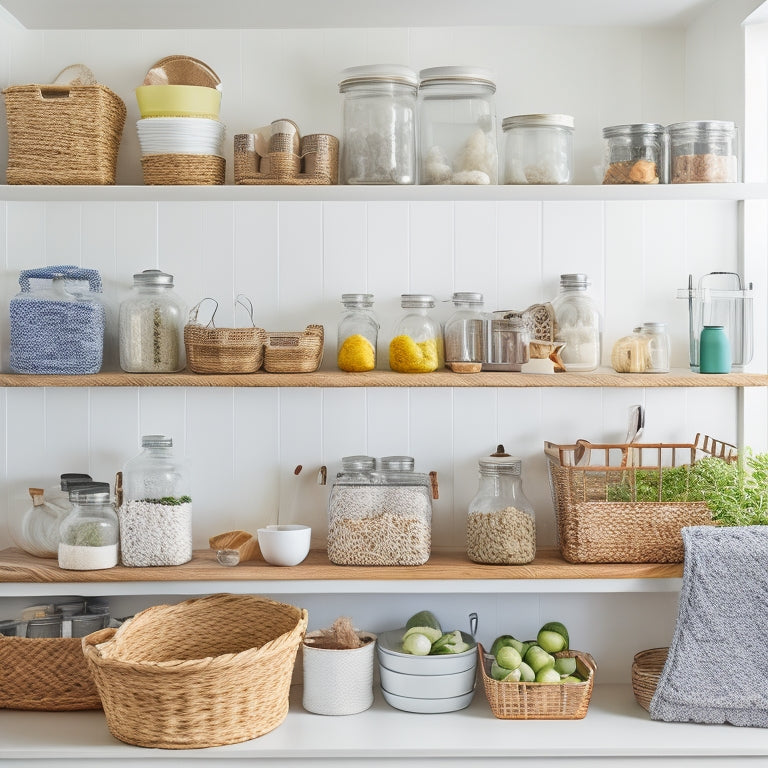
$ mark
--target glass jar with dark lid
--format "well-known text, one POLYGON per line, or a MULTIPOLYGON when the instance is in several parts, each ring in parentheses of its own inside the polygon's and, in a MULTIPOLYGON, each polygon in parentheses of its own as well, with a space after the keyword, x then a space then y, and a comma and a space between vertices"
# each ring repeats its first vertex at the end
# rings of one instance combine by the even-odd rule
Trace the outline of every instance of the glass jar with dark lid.
POLYGON ((611 126, 603 128, 604 149, 603 184, 652 184, 665 183, 667 179, 666 168, 666 135, 664 126, 656 123, 641 123, 611 126))
POLYGON ((58 559, 60 568, 75 570, 96 570, 114 567, 118 560, 119 526, 117 516, 112 503, 108 483, 99 483, 73 489, 69 495, 74 508, 60 525, 58 559))

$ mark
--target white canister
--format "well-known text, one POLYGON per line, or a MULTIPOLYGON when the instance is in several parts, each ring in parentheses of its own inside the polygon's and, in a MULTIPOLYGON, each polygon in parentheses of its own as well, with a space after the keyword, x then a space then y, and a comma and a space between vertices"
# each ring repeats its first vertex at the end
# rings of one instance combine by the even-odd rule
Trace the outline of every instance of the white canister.
POLYGON ((373 704, 373 683, 374 653, 376 635, 361 631, 358 636, 364 645, 354 649, 323 648, 312 645, 312 640, 321 637, 322 631, 308 632, 302 645, 303 667, 303 708, 310 712, 325 715, 351 715, 367 710, 373 704))

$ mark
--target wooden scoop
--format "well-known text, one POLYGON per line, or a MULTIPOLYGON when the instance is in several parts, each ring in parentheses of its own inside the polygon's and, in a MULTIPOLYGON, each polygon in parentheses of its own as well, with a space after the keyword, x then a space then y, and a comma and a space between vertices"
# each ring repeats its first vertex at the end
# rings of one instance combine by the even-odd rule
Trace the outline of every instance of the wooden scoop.
POLYGON ((260 559, 261 555, 259 545, 257 539, 247 532, 239 530, 219 534, 209 538, 209 544, 210 548, 217 551, 222 550, 234 550, 238 552, 239 556, 239 562, 260 559))

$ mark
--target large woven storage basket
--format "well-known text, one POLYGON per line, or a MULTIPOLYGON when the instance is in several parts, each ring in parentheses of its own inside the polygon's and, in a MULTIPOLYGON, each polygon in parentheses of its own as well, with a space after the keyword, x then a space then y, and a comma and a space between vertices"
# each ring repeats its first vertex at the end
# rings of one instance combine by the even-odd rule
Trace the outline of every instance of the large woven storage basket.
POLYGON ((117 739, 140 746, 178 749, 207 747, 241 742, 261 736, 279 726, 288 714, 290 682, 297 651, 307 628, 307 610, 257 596, 218 594, 170 605, 161 605, 146 609, 124 623, 118 630, 105 629, 83 638, 83 649, 103 704, 109 730, 117 739))
POLYGON ((649 478, 658 485, 658 498, 662 498, 663 473, 658 469, 692 463, 706 456, 714 456, 726 461, 736 460, 736 449, 731 445, 697 434, 693 443, 647 444, 595 444, 584 441, 571 445, 545 444, 545 453, 548 460, 552 495, 556 513, 558 542, 563 558, 570 562, 601 563, 681 563, 684 555, 681 528, 688 526, 713 524, 710 510, 704 501, 635 501, 638 481, 649 478))
POLYGON ((498 719, 542 720, 583 719, 586 715, 593 688, 596 666, 593 658, 587 653, 570 650, 555 654, 556 657, 576 657, 577 673, 584 678, 584 682, 552 684, 498 681, 490 676, 492 657, 486 655, 482 645, 478 643, 479 665, 486 695, 493 713, 498 719))
POLYGON ((10 709, 50 711, 101 709, 101 700, 83 654, 80 638, 32 638, 0 636, 0 707, 10 709))
POLYGON ((10 86, 4 90, 9 138, 7 180, 9 184, 115 184, 118 151, 126 116, 126 106, 119 96, 103 85, 31 85, 10 86))

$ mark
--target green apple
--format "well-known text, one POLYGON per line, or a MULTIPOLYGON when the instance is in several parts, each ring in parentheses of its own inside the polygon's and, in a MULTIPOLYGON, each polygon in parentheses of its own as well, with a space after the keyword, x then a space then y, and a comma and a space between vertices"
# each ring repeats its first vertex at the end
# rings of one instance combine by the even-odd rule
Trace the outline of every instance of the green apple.
POLYGON ((514 647, 520 654, 522 656, 524 652, 523 648, 524 644, 519 640, 518 640, 511 635, 501 635, 495 639, 491 647, 490 652, 494 657, 497 655, 499 649, 506 646, 514 647))
POLYGON ((547 666, 537 671, 535 682, 540 683, 560 683, 561 680, 560 675, 552 666, 547 666))
POLYGON ((521 682, 535 682, 535 674, 533 670, 527 663, 523 661, 518 668, 520 670, 521 676, 520 678, 521 682))

